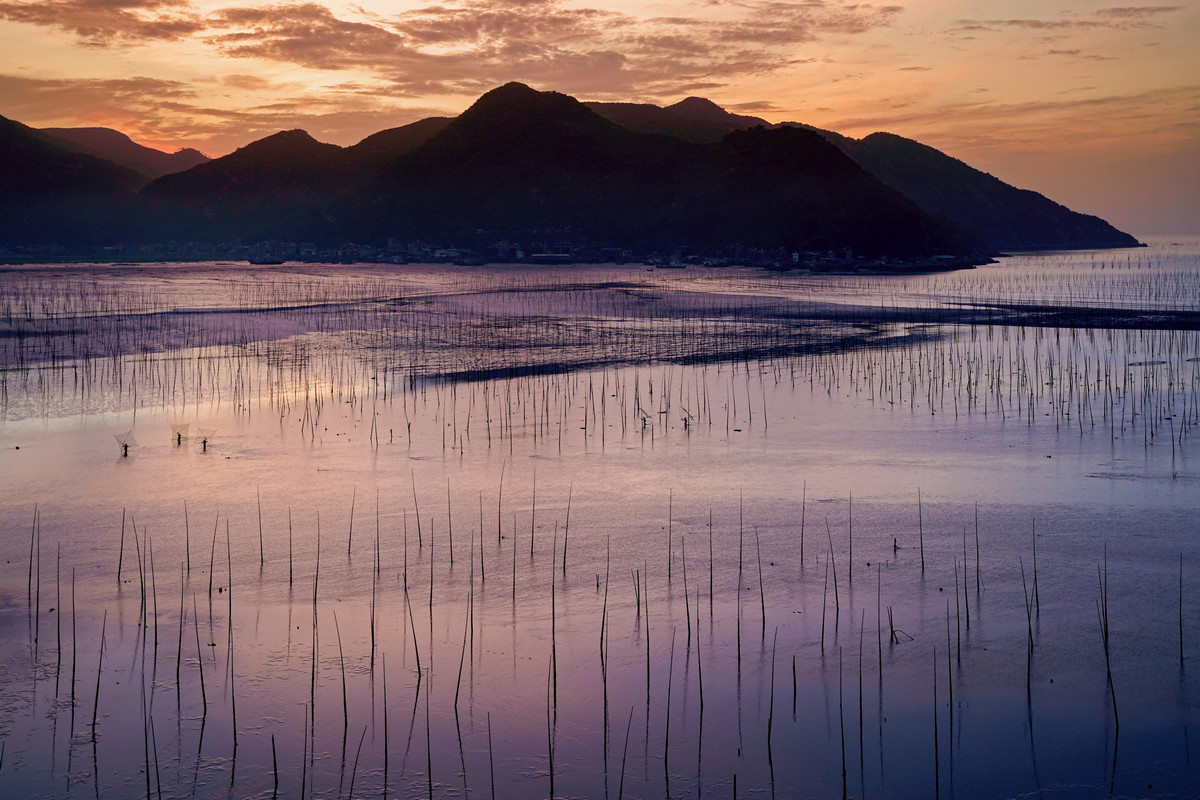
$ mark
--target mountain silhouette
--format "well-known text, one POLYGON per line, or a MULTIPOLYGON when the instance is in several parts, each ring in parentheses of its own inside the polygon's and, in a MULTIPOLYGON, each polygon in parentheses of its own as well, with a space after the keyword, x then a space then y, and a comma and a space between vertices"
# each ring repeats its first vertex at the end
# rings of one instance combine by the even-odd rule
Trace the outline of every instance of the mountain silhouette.
POLYGON ((483 95, 474 105, 406 157, 400 158, 360 195, 349 198, 359 217, 358 236, 428 237, 461 241, 482 230, 510 236, 529 236, 539 231, 553 231, 636 248, 743 245, 758 248, 824 249, 850 247, 861 253, 917 255, 968 250, 970 244, 949 226, 929 218, 903 197, 879 183, 818 135, 796 130, 752 131, 712 144, 699 144, 668 136, 631 132, 566 95, 509 84, 483 95))
POLYGON ((85 242, 102 241, 113 233, 121 234, 130 231, 124 227, 133 192, 145 182, 145 177, 133 170, 83 152, 23 124, 0 116, 0 210, 0 243, 15 243, 56 241, 85 242))
POLYGON ((391 229, 403 236, 457 238, 482 228, 514 235, 539 229, 572 230, 616 242, 639 240, 660 215, 640 219, 634 209, 645 205, 645 194, 661 197, 670 191, 670 177, 692 155, 689 146, 680 140, 634 134, 596 114, 571 97, 553 92, 537 92, 520 84, 508 84, 486 94, 444 129, 380 175, 356 204, 371 207, 364 221, 377 236, 391 229))
POLYGON ((486 93, 413 154, 419 156, 414 163, 431 163, 451 157, 457 160, 460 168, 490 167, 502 162, 535 167, 545 162, 591 169, 601 166, 598 162, 611 155, 610 149, 636 147, 628 131, 596 114, 570 96, 554 92, 539 92, 519 83, 510 83, 486 93))
POLYGON ((757 126, 771 127, 770 123, 758 118, 732 114, 708 100, 695 97, 690 97, 666 108, 649 104, 589 102, 584 104, 599 115, 629 130, 636 132, 661 134, 697 143, 715 143, 731 132, 757 126))
POLYGON ((685 239, 715 243, 737 239, 765 247, 784 247, 794 250, 825 250, 849 247, 865 255, 924 256, 942 253, 961 254, 977 251, 975 243, 951 226, 932 218, 894 190, 889 189, 816 134, 796 129, 756 127, 728 134, 715 149, 719 161, 715 175, 695 184, 679 219, 685 239))
POLYGON ((40 132, 69 143, 81 151, 130 168, 146 176, 146 182, 163 175, 183 171, 208 161, 208 157, 193 148, 184 148, 170 154, 136 143, 125 134, 115 130, 99 127, 83 127, 79 128, 43 128, 40 132))
POLYGON ((144 182, 143 177, 135 171, 78 150, 32 128, 0 116, 0 173, 5 177, 0 182, 0 196, 10 198, 45 197, 120 193, 135 190, 144 182))
POLYGON ((665 135, 695 143, 717 143, 733 129, 726 125, 705 123, 676 114, 664 108, 649 104, 589 102, 584 105, 599 115, 633 132, 665 135))
POLYGON ((344 149, 317 141, 302 129, 280 132, 244 146, 233 153, 182 172, 160 178, 143 189, 140 196, 147 201, 152 237, 221 240, 234 237, 308 239, 326 236, 332 220, 328 208, 339 187, 343 173, 344 149))
POLYGON ((771 127, 770 123, 762 119, 756 117, 733 114, 710 100, 703 98, 692 96, 666 107, 666 109, 677 115, 697 122, 726 127, 727 131, 739 130, 758 126, 771 127))
POLYGON ((1033 192, 1017 189, 925 145, 887 133, 856 140, 795 123, 772 125, 756 117, 733 114, 706 99, 691 97, 664 108, 645 103, 582 103, 567 95, 510 83, 487 92, 457 118, 430 118, 370 135, 350 148, 321 143, 302 130, 282 131, 226 155, 146 182, 145 175, 83 151, 100 149, 128 161, 145 150, 121 134, 103 129, 73 129, 82 145, 0 118, 0 199, 8 213, 0 225, 0 243, 29 242, 292 240, 325 243, 417 240, 464 246, 503 239, 551 245, 570 241, 638 250, 748 248, 777 253, 850 249, 864 256, 926 257, 941 254, 972 257, 1007 249, 1126 246, 1136 242, 1101 220, 1073 212, 1033 192))
MULTIPOLYGON (((859 140, 799 123, 783 123, 780 127, 801 127, 819 133, 872 175, 904 195, 927 213, 957 226, 993 251, 1137 246, 1137 240, 1099 218, 1075 212, 1033 191, 1019 189, 926 145, 891 133, 876 133, 859 140)), ((691 97, 664 108, 651 105, 589 103, 590 107, 620 125, 636 131, 660 133, 691 141, 717 141, 727 132, 760 126, 775 127, 761 118, 733 114, 705 98, 691 97)))
POLYGON ((406 154, 423 144, 430 138, 445 128, 453 119, 446 117, 430 117, 399 127, 384 130, 371 135, 347 149, 347 154, 352 162, 361 169, 369 169, 385 166, 398 157, 406 154))
POLYGON ((924 144, 891 133, 875 133, 857 140, 826 131, 817 131, 865 169, 912 200, 926 212, 952 222, 982 241, 993 251, 1015 250, 1137 246, 1137 241, 1100 218, 1075 212, 1034 191, 1019 189, 924 144))

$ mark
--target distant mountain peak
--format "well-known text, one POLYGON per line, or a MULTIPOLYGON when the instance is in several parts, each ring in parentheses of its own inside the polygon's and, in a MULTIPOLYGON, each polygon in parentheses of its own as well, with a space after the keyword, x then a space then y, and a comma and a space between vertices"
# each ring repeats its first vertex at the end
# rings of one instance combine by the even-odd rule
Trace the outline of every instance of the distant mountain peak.
POLYGON ((433 157, 442 152, 455 151, 455 159, 464 158, 470 163, 527 162, 540 160, 549 153, 572 153, 585 160, 588 148, 600 141, 626 140, 633 135, 617 124, 604 118, 574 98, 557 92, 535 90, 523 84, 514 82, 489 91, 429 140, 421 150, 425 156, 433 157))
POLYGON ((532 115, 560 118, 572 115, 589 117, 596 116, 576 99, 561 93, 550 91, 538 91, 520 82, 511 82, 483 94, 457 118, 456 122, 471 123, 481 120, 492 122, 522 118, 528 118, 532 115))
MULTIPOLYGON (((536 90, 524 83, 517 81, 511 81, 486 92, 477 99, 477 102, 486 98, 492 98, 508 96, 535 96, 543 93, 536 90)), ((547 94, 558 94, 551 92, 547 94)))
POLYGON ((831 132, 805 126, 823 136, 869 172, 910 199, 928 213, 950 221, 982 242, 992 251, 1102 247, 1130 247, 1139 244, 1136 239, 1096 217, 1075 212, 1035 192, 1014 187, 926 144, 890 132, 876 132, 860 139, 853 139, 831 132))
POLYGON ((66 138, 73 136, 83 139, 90 139, 94 141, 102 141, 112 143, 133 143, 132 139, 127 134, 113 129, 101 127, 80 127, 76 128, 43 128, 42 132, 61 138, 66 138))
POLYGON ((118 192, 134 189, 143 182, 135 171, 96 156, 44 132, 7 118, 0 116, 0 174, 4 174, 5 180, 0 183, 0 197, 28 190, 39 192, 68 191, 83 191, 118 192))
POLYGON ((245 145, 225 158, 232 158, 235 163, 247 160, 258 161, 262 160, 271 161, 313 156, 330 155, 341 151, 340 146, 319 142, 306 131, 299 128, 275 133, 245 145))
POLYGON ((668 107, 674 110, 678 113, 690 113, 694 115, 705 114, 715 114, 723 116, 728 113, 725 109, 709 99, 696 96, 690 96, 668 107))
POLYGON ((213 161, 187 147, 172 155, 137 144, 120 132, 106 129, 65 129, 53 132, 85 141, 78 144, 0 118, 0 236, 23 242, 32 236, 102 241, 104 237, 141 236, 151 239, 224 240, 234 236, 289 239, 410 237, 451 241, 476 240, 483 230, 506 236, 583 236, 623 247, 667 246, 789 248, 793 251, 853 247, 856 252, 906 256, 1036 247, 1127 246, 1137 243, 1097 218, 1076 214, 1033 192, 1016 189, 932 148, 894 134, 878 133, 856 140, 796 123, 772 125, 756 117, 733 114, 707 98, 691 96, 667 107, 634 103, 582 103, 570 96, 511 81, 484 94, 456 119, 432 118, 373 134, 350 148, 319 142, 303 129, 280 130, 213 161), (187 156, 192 168, 172 162, 147 186, 151 164, 187 156), (88 206, 78 199, 106 199, 88 206))
POLYGON ((321 144, 306 131, 302 129, 290 129, 292 130, 281 131, 258 140, 246 146, 260 145, 264 143, 283 144, 308 144, 310 143, 321 144))
POLYGON ((208 161, 208 157, 193 148, 181 148, 172 154, 137 143, 125 133, 112 129, 100 127, 81 127, 77 128, 45 128, 41 132, 80 151, 102 158, 135 170, 150 179, 186 170, 208 161))
POLYGON ((492 115, 551 103, 554 97, 567 97, 553 92, 540 92, 520 82, 510 82, 489 91, 478 97, 472 105, 459 115, 459 119, 480 115, 492 115))
POLYGON ((387 129, 374 133, 346 150, 352 157, 369 161, 377 166, 383 163, 410 152, 447 127, 453 120, 447 117, 430 117, 398 127, 387 129))
POLYGON ((665 108, 669 111, 690 119, 722 124, 728 126, 730 130, 752 127, 757 125, 770 126, 767 121, 756 117, 740 115, 730 112, 711 100, 695 96, 691 96, 665 108))

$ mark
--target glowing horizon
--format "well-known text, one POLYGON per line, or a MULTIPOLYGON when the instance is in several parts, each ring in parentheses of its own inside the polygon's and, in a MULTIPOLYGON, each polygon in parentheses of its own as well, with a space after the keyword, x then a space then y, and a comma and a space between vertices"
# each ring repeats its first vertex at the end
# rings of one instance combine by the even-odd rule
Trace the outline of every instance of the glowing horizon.
POLYGON ((372 0, 355 6, 297 2, 230 5, 228 0, 0 0, 0 114, 35 127, 111 127, 160 150, 193 147, 216 157, 279 130, 302 128, 321 141, 347 146, 374 132, 435 115, 456 115, 487 89, 514 80, 588 100, 669 104, 690 95, 704 96, 730 110, 774 121, 800 121, 858 138, 881 129, 919 140, 1022 188, 1034 189, 1078 211, 1099 215, 1132 234, 1200 233, 1200 53, 1200 7, 1180 5, 1117 6, 1091 2, 1007 2, 1001 10, 962 0, 885 5, 849 4, 832 0, 634 3, 629 0, 463 0, 430 6, 372 0))

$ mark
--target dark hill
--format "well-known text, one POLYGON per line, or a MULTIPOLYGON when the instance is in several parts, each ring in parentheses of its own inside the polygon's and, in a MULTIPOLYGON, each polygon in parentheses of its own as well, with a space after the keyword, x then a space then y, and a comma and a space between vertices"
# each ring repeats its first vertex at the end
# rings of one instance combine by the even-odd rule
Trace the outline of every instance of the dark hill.
POLYGON ((120 235, 127 203, 132 194, 144 181, 144 177, 135 171, 68 147, 63 143, 20 123, 0 117, 0 208, 0 243, 82 243, 94 241, 111 241, 114 233, 120 235))
POLYGON ((123 133, 110 128, 44 128, 42 133, 67 142, 82 151, 127 167, 143 174, 149 180, 165 175, 183 171, 208 161, 208 157, 193 148, 185 148, 173 153, 167 153, 136 143, 123 133))
POLYGON ((585 106, 606 119, 634 132, 665 135, 696 143, 713 143, 719 141, 733 129, 726 123, 686 117, 664 108, 649 104, 587 102, 585 106))
POLYGON ((1139 245, 1135 238, 1118 230, 1100 218, 1075 212, 1033 191, 1019 189, 927 145, 889 133, 876 133, 859 140, 807 126, 801 126, 817 132, 886 184, 899 191, 928 213, 951 222, 985 243, 992 251, 1129 247, 1139 245))
POLYGON ((1136 239, 1118 230, 1100 218, 1075 212, 1034 191, 1019 189, 926 145, 890 133, 875 133, 857 142, 848 154, 885 183, 896 188, 929 213, 946 218, 980 238, 995 250, 1112 247, 1138 246, 1136 239))
POLYGON ((647 236, 654 222, 631 211, 646 205, 646 197, 661 197, 670 191, 671 178, 693 153, 690 145, 678 140, 632 133, 594 113, 573 98, 553 92, 538 92, 520 84, 509 84, 489 92, 418 149, 398 161, 353 202, 356 207, 371 209, 363 218, 365 235, 393 235, 459 239, 481 229, 517 234, 540 229, 568 230, 611 241, 626 241, 647 236))
POLYGON ((510 84, 485 94, 467 111, 393 167, 350 205, 361 212, 361 236, 428 236, 442 240, 468 237, 480 229, 517 236, 552 230, 635 247, 738 244, 764 248, 850 248, 866 254, 921 255, 968 250, 965 241, 870 176, 818 135, 798 130, 753 131, 707 145, 626 130, 566 95, 510 84))
POLYGON ((666 107, 667 110, 681 117, 706 124, 725 127, 727 132, 758 126, 771 127, 767 121, 756 117, 733 114, 708 99, 693 96, 666 107))
POLYGON ((761 247, 781 247, 795 251, 852 248, 856 254, 910 257, 970 253, 977 247, 952 226, 934 220, 897 192, 886 187, 816 134, 802 130, 754 128, 729 133, 714 149, 718 166, 716 173, 690 185, 688 195, 679 202, 677 223, 685 240, 713 243, 737 241, 761 247))
POLYGON ((51 137, 17 122, 0 117, 0 173, 5 177, 0 183, 0 197, 9 198, 89 194, 113 194, 136 190, 145 180, 133 170, 79 151, 51 137))
MULTIPOLYGON (((346 149, 318 142, 302 130, 282 132, 247 145, 232 154, 159 178, 134 195, 143 175, 79 151, 81 147, 0 118, 0 199, 8 213, 0 223, 4 241, 226 241, 234 237, 336 243, 346 241, 380 242, 392 237, 472 245, 485 236, 547 243, 566 239, 640 249, 692 246, 803 250, 854 250, 857 254, 902 256, 971 255, 1020 248, 1127 246, 1134 241, 1097 218, 1077 214, 1035 193, 1017 189, 922 144, 885 133, 857 140, 791 123, 774 127, 755 117, 732 114, 708 100, 692 97, 666 108, 641 104, 581 103, 566 95, 512 83, 491 90, 455 119, 433 118, 379 132, 346 149)), ((112 131, 94 134, 115 145, 112 131)))
MULTIPOLYGON (((872 175, 904 195, 924 211, 962 229, 992 251, 1136 246, 1138 241, 1096 217, 1077 213, 1035 192, 1018 189, 924 144, 892 134, 877 133, 860 140, 798 123, 783 123, 782 127, 805 128, 819 133, 872 175)), ((691 97, 665 108, 649 105, 590 103, 601 114, 632 131, 660 133, 689 141, 718 141, 725 133, 760 126, 774 127, 761 118, 733 114, 707 99, 691 97)))
POLYGON ((771 123, 759 118, 732 114, 709 100, 696 97, 690 97, 665 108, 649 104, 591 102, 584 104, 600 115, 632 131, 644 133, 656 133, 699 143, 715 143, 731 132, 757 126, 772 127, 771 123))
POLYGON ((424 144, 430 138, 444 129, 454 119, 447 117, 431 117, 399 127, 388 129, 371 135, 346 150, 347 155, 355 162, 365 168, 372 166, 380 167, 424 144))
POLYGON ((303 130, 292 130, 275 134, 249 144, 228 155, 201 165, 183 174, 165 176, 147 187, 147 192, 159 196, 188 195, 199 190, 216 199, 232 199, 246 196, 296 193, 302 195, 321 187, 321 181, 329 177, 328 172, 338 161, 343 149, 337 146, 318 142, 303 130))
POLYGON ((147 202, 153 225, 150 237, 217 240, 235 237, 309 239, 325 234, 332 222, 328 207, 345 179, 343 148, 318 142, 302 130, 283 131, 252 143, 224 157, 215 159, 185 172, 164 176, 143 189, 140 196, 147 202))
POLYGON ((458 169, 478 167, 490 168, 499 164, 520 164, 534 166, 546 161, 561 165, 569 164, 593 170, 612 148, 633 147, 636 137, 618 125, 602 118, 571 97, 555 92, 539 92, 519 83, 510 83, 486 93, 416 152, 415 164, 441 162, 448 156, 455 158, 458 169))

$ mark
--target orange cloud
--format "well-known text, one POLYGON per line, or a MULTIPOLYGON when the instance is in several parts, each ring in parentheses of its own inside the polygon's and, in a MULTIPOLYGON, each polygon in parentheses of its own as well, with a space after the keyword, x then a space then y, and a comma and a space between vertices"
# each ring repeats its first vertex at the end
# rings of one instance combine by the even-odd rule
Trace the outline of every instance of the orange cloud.
POLYGON ((177 40, 194 34, 204 29, 203 20, 188 0, 3 0, 0 4, 0 19, 60 29, 77 35, 84 45, 97 46, 152 40, 177 40))
POLYGON ((1089 16, 1072 15, 1058 19, 1018 18, 980 20, 963 19, 956 22, 955 31, 985 31, 994 32, 1006 28, 1039 31, 1054 31, 1100 29, 1105 28, 1123 30, 1138 28, 1157 28, 1162 26, 1151 18, 1186 10, 1184 6, 1148 6, 1144 7, 1112 7, 1096 10, 1089 16))
POLYGON ((311 2, 225 9, 211 16, 206 41, 227 57, 263 59, 323 70, 356 70, 374 72, 398 94, 471 94, 509 80, 548 85, 567 92, 651 96, 677 95, 684 87, 716 87, 742 74, 764 74, 798 63, 786 49, 827 34, 856 35, 890 25, 901 7, 813 2, 799 4, 762 0, 732 4, 723 10, 723 18, 661 17, 641 18, 622 12, 572 6, 558 0, 459 0, 387 16, 365 14, 364 21, 343 19, 325 6, 311 2))

